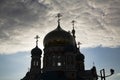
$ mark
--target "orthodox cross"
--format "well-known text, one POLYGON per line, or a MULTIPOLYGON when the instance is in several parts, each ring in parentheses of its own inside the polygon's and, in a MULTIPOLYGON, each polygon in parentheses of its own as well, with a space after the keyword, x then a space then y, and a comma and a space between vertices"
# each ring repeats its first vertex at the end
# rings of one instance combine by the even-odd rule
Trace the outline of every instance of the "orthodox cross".
POLYGON ((60 26, 60 19, 62 16, 59 12, 56 17, 58 18, 58 23, 60 26))
POLYGON ((75 38, 75 34, 74 23, 77 21, 73 20, 71 20, 73 21, 71 22, 73 26, 73 28, 72 33, 74 38, 75 38))
POLYGON ((77 21, 73 20, 71 21, 73 22, 71 22, 73 26, 73 30, 74 28, 74 23, 77 21))
POLYGON ((93 61, 93 66, 95 66, 95 63, 93 61))
POLYGON ((36 46, 38 46, 38 39, 40 38, 37 34, 35 38, 36 40, 36 46))

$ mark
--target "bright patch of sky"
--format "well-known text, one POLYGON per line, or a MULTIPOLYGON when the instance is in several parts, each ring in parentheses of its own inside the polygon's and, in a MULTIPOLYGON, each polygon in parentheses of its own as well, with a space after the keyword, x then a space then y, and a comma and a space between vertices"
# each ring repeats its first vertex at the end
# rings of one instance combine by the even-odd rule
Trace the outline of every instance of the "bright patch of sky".
POLYGON ((19 80, 23 77, 21 76, 25 76, 25 74, 28 70, 28 67, 30 67, 30 62, 31 58, 30 57, 30 53, 28 52, 19 52, 19 53, 7 55, 0 55, 0 80, 19 80))

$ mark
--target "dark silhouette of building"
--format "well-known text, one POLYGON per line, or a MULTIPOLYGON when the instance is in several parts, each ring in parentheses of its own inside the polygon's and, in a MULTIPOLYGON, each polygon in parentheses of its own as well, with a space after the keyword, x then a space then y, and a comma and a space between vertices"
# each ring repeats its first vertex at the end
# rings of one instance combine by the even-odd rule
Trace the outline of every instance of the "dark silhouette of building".
POLYGON ((45 37, 43 42, 44 46, 44 50, 43 64, 43 68, 41 68, 41 57, 42 51, 39 47, 38 49, 38 36, 36 36, 37 41, 36 42, 36 46, 33 50, 32 48, 31 55, 32 55, 31 58, 32 58, 31 62, 31 66, 30 71, 28 71, 23 79, 20 80, 97 80, 98 78, 97 79, 96 67, 94 66, 89 70, 85 70, 84 59, 85 59, 84 55, 80 52, 79 47, 76 42, 75 36, 74 21, 72 21, 73 25, 73 28, 72 33, 66 31, 61 28, 60 23, 60 14, 58 14, 58 25, 56 29, 48 33, 45 37))

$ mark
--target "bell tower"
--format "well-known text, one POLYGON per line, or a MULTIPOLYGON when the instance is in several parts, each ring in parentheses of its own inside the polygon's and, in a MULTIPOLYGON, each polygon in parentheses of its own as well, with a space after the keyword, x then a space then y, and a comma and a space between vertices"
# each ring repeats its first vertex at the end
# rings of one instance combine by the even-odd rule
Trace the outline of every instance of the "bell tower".
POLYGON ((30 80, 34 80, 35 79, 35 75, 37 75, 41 73, 41 56, 42 52, 40 48, 38 48, 38 40, 39 36, 38 35, 35 37, 36 41, 36 47, 31 50, 31 59, 32 57, 31 62, 31 66, 30 71, 31 77, 30 75, 30 80))

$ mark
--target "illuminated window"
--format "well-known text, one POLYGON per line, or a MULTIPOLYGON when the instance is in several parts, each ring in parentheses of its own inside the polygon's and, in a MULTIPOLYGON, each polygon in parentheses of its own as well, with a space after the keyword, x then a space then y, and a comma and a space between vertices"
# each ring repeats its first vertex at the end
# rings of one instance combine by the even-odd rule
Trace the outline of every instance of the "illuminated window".
POLYGON ((61 66, 61 62, 59 62, 58 61, 57 66, 61 66))

